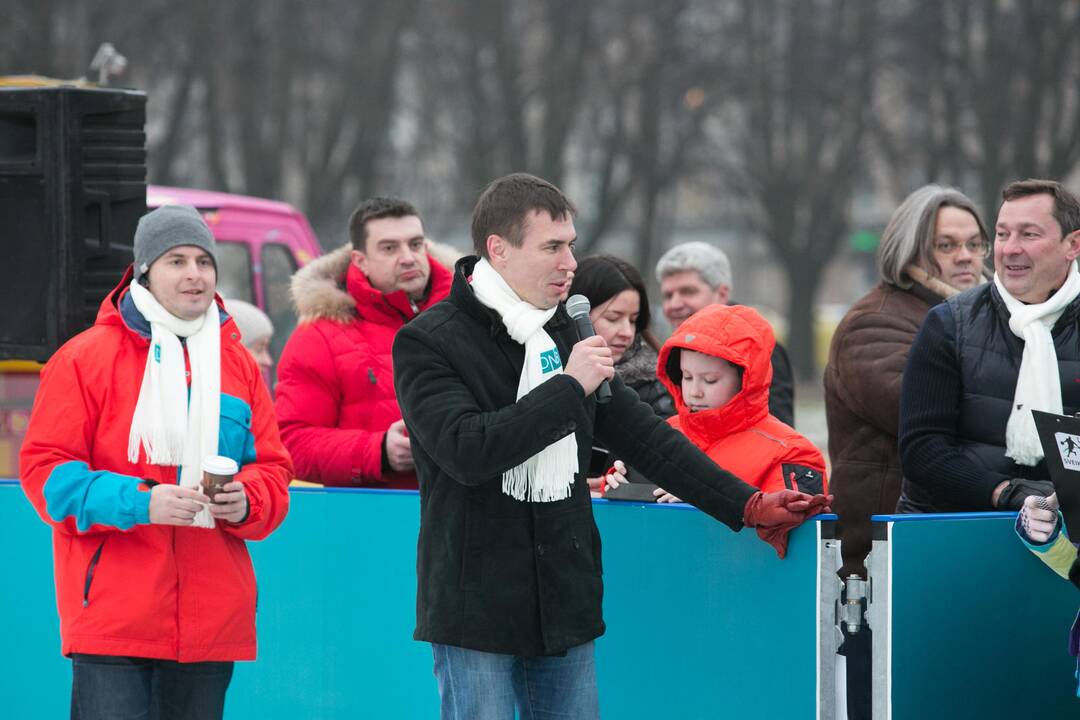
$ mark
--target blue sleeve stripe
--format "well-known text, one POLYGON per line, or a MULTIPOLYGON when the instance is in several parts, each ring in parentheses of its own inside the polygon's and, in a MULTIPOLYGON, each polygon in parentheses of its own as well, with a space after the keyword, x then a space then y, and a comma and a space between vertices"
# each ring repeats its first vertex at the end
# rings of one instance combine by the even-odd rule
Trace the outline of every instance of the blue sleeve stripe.
POLYGON ((221 420, 219 434, 219 454, 231 457, 242 467, 256 461, 255 438, 251 429, 252 419, 252 409, 248 403, 232 395, 221 393, 221 420))
POLYGON ((91 471, 85 462, 72 461, 60 464, 52 469, 43 489, 47 513, 57 524, 73 518, 79 531, 86 531, 93 525, 111 526, 123 530, 128 529, 137 524, 147 524, 149 520, 149 507, 150 493, 138 491, 139 478, 105 471, 91 471))

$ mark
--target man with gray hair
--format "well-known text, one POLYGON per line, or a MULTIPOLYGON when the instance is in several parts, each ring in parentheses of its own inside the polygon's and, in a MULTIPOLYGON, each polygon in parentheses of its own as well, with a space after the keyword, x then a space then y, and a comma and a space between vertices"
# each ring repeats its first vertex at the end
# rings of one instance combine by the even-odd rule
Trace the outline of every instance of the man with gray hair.
POLYGON ((901 478, 898 438, 902 376, 914 338, 932 307, 989 279, 983 262, 990 248, 990 237, 973 201, 955 188, 927 184, 913 191, 892 214, 881 236, 877 257, 879 284, 851 306, 834 333, 824 374, 825 404, 831 465, 830 486, 836 493, 838 514, 837 535, 842 541, 842 579, 853 573, 865 575, 864 559, 871 548, 872 532, 871 515, 893 513, 899 498, 901 478))
MULTIPOLYGON (((912 343, 930 308, 989 279, 984 263, 991 239, 973 201, 956 189, 928 184, 913 191, 892 214, 881 236, 877 254, 878 284, 852 305, 834 332, 824 375, 825 406, 831 467, 830 488, 836 495, 837 522, 834 536, 841 541, 842 566, 838 574, 842 580, 853 574, 866 578, 864 562, 872 542, 872 515, 893 513, 899 498, 902 474, 898 446, 898 428, 902 377, 912 343)), ((872 630, 865 627, 854 633, 845 632, 840 654, 846 657, 849 720, 871 717, 872 630)))
MULTIPOLYGON (((731 262, 722 250, 706 242, 695 241, 680 244, 668 250, 660 259, 656 268, 656 276, 661 288, 663 313, 674 329, 693 314, 707 305, 716 304, 729 305, 732 285, 731 262)), ((794 427, 794 386, 791 365, 785 348, 778 341, 771 357, 773 374, 769 394, 769 412, 788 425, 794 427)))

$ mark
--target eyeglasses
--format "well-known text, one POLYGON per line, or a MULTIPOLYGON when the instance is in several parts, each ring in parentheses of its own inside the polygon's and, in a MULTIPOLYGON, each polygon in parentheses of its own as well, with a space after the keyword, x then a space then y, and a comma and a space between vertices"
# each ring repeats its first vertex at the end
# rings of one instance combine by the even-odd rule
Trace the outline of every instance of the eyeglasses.
POLYGON ((943 255, 952 255, 963 245, 970 254, 977 256, 985 256, 988 251, 988 245, 980 240, 970 240, 963 243, 948 241, 935 242, 933 246, 936 252, 943 255))

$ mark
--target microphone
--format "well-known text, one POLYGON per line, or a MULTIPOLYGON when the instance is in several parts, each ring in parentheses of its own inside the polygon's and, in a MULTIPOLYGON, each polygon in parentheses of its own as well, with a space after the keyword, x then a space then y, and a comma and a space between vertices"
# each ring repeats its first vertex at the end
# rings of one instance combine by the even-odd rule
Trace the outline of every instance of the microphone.
MULTIPOLYGON (((589 316, 591 305, 587 297, 577 294, 568 298, 565 304, 567 312, 574 321, 580 340, 594 336, 595 332, 589 316)), ((603 380, 595 392, 596 402, 600 404, 605 404, 610 401, 612 396, 608 380, 603 380)))

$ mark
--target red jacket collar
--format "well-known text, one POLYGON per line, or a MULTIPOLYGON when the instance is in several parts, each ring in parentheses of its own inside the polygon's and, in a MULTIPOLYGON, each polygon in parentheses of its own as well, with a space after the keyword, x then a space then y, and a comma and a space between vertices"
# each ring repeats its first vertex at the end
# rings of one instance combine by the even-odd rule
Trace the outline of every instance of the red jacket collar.
POLYGON ((384 293, 372 287, 368 279, 357 266, 350 262, 346 275, 346 288, 355 301, 358 314, 365 320, 382 324, 399 324, 412 319, 415 315, 445 298, 449 293, 453 278, 451 273, 429 255, 430 276, 427 295, 414 308, 407 294, 403 291, 384 293))

